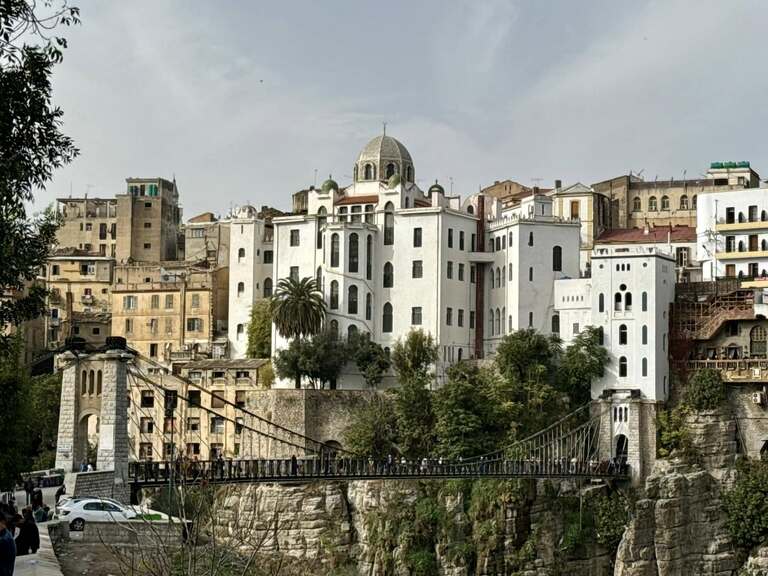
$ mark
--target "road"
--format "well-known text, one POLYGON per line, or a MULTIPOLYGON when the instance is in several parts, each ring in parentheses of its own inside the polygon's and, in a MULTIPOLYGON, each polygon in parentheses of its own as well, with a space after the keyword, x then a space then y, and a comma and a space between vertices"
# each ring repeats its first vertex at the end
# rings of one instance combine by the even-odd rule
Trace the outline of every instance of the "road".
MULTIPOLYGON (((47 487, 41 489, 43 494, 43 502, 53 509, 55 500, 55 494, 59 487, 47 487)), ((18 508, 21 508, 26 505, 26 493, 22 490, 20 490, 15 492, 16 503, 18 508)))

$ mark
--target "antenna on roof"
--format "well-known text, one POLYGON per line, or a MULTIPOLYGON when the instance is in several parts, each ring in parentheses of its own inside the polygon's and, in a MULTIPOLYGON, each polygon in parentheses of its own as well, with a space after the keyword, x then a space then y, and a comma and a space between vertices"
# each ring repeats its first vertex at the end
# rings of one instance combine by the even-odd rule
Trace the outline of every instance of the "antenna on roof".
POLYGON ((387 123, 385 120, 383 123, 383 135, 386 136, 386 131, 387 123))
POLYGON ((543 182, 543 178, 539 177, 530 178, 532 179, 530 180, 537 186, 539 185, 542 180, 543 182))
POLYGON ((450 188, 451 196, 453 196, 453 177, 451 176, 449 176, 450 188))

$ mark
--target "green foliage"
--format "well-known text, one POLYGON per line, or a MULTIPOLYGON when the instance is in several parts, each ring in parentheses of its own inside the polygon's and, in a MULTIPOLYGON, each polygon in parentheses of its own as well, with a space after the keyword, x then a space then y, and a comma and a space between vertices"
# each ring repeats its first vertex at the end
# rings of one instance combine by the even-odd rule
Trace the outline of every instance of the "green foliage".
POLYGON ((732 489, 723 495, 723 503, 727 516, 727 526, 734 541, 740 547, 747 549, 768 543, 768 462, 762 461, 742 461, 739 467, 737 479, 732 489))
POLYGON ((250 321, 248 327, 248 335, 247 356, 250 358, 268 358, 271 353, 271 319, 270 304, 268 300, 260 300, 252 307, 250 315, 250 321))
POLYGON ((397 432, 395 421, 394 403, 391 397, 377 394, 362 407, 355 411, 351 420, 344 433, 346 447, 353 452, 383 459, 394 453, 397 440, 397 432))
POLYGON ((297 339, 318 334, 321 329, 325 318, 326 308, 325 302, 314 278, 306 277, 299 280, 292 278, 283 278, 279 280, 273 297, 270 302, 270 312, 278 332, 285 338, 297 339))
POLYGON ((726 398, 726 390, 719 370, 713 369, 703 369, 697 371, 689 378, 685 393, 685 403, 691 408, 698 411, 705 410, 713 410, 718 408, 722 405, 726 398))
POLYGON ((505 378, 520 381, 533 378, 537 379, 541 378, 541 372, 551 372, 560 353, 560 340, 554 336, 550 337, 539 334, 533 329, 526 329, 513 332, 503 338, 496 352, 496 363, 500 372, 505 378))
POLYGON ((594 520, 596 542, 612 550, 617 549, 628 523, 631 504, 628 499, 618 492, 607 495, 600 495, 592 499, 589 504, 594 520))
POLYGON ((264 388, 270 389, 275 379, 275 373, 271 361, 267 364, 266 364, 261 368, 259 373, 261 382, 264 388))
POLYGON ((344 365, 347 361, 347 348, 344 342, 337 339, 335 334, 327 331, 314 335, 311 339, 297 338, 291 341, 288 348, 278 351, 274 359, 274 364, 278 375, 282 378, 289 378, 295 381, 298 389, 302 378, 307 378, 313 388, 321 388, 337 379, 344 365))
POLYGON ((438 358, 437 347, 432 336, 420 329, 416 330, 412 329, 404 339, 398 339, 392 351, 392 364, 400 382, 411 380, 420 380, 429 375, 431 367, 438 358))
POLYGON ((692 456, 693 450, 691 439, 685 423, 685 419, 687 412, 685 406, 679 406, 673 409, 660 412, 657 416, 656 426, 658 435, 657 448, 657 455, 663 458, 676 454, 688 459, 692 456))
POLYGON ((400 386, 392 391, 395 401, 395 416, 397 425, 400 453, 409 459, 420 458, 430 454, 434 441, 434 416, 431 393, 428 387, 432 381, 431 375, 421 374, 401 381, 400 386))
POLYGON ((561 551, 568 553, 582 551, 587 546, 594 543, 604 546, 614 553, 617 548, 629 521, 630 504, 627 498, 617 492, 609 494, 602 493, 590 495, 582 499, 581 505, 578 496, 560 496, 557 501, 560 507, 563 519, 563 534, 561 544, 561 551))
POLYGON ((366 383, 369 387, 374 388, 380 383, 383 376, 390 367, 390 359, 381 346, 372 341, 368 333, 356 334, 349 344, 350 351, 350 355, 361 372, 366 383))
POLYGON ((593 380, 603 376, 605 367, 609 362, 609 356, 607 351, 600 343, 600 330, 590 326, 583 330, 572 342, 563 353, 558 370, 558 377, 561 391, 568 395, 572 407, 581 406, 591 399, 591 384, 593 380))

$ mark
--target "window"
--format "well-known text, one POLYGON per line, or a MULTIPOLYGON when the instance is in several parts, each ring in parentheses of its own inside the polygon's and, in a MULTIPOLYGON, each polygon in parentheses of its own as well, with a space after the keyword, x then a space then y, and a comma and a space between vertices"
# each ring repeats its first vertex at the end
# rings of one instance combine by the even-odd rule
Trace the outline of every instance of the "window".
MULTIPOLYGON (((245 408, 246 404, 246 390, 237 390, 235 398, 235 405, 240 408, 245 408)), ((250 379, 250 375, 249 371, 236 371, 236 379, 250 379)))
POLYGON ((633 210, 634 212, 638 212, 642 210, 642 205, 640 197, 635 196, 633 200, 633 210))
POLYGON ((552 252, 552 263, 553 271, 562 271, 562 248, 559 246, 554 246, 552 252))
POLYGON ((472 283, 476 283, 476 269, 474 265, 470 265, 470 282, 472 283))
POLYGON ((237 340, 243 339, 242 338, 244 334, 244 326, 242 323, 238 323, 236 327, 236 336, 237 340))
POLYGON ((465 235, 464 231, 459 231, 459 250, 463 251, 464 250, 465 240, 465 235))
POLYGON ((174 305, 174 296, 171 294, 169 294, 165 296, 165 309, 173 309, 174 305))
POLYGON ((621 356, 619 360, 619 377, 627 377, 628 369, 627 363, 627 359, 625 356, 621 356))
POLYGON ((58 276, 60 273, 60 268, 58 264, 54 264, 53 266, 52 264, 51 275, 54 276, 58 276))
POLYGON ((462 309, 458 309, 457 322, 458 327, 463 327, 464 323, 464 310, 462 309))
POLYGON ((466 266, 462 263, 459 263, 458 268, 458 280, 460 281, 464 281, 464 266, 466 266))
POLYGON ((411 320, 411 325, 422 325, 422 307, 412 307, 411 320))
POLYGON ((187 318, 187 331, 192 332, 203 332, 203 318, 187 318))
POLYGON ((366 305, 365 316, 366 320, 371 320, 372 316, 372 297, 371 293, 367 293, 366 296, 366 305))
POLYGON ((559 334, 560 332, 560 321, 559 314, 553 314, 551 321, 551 332, 554 334, 559 334))
POLYGON ((100 333, 100 328, 98 327, 93 327, 92 330, 92 335, 99 335, 100 333))
POLYGON ((497 335, 501 334, 501 328, 502 330, 501 321, 501 313, 499 309, 497 307, 495 314, 495 332, 497 335))
POLYGON ((642 328, 642 339, 641 341, 643 345, 647 345, 648 341, 648 329, 647 325, 643 325, 642 328))
POLYGON ((664 211, 668 211, 670 208, 670 204, 669 197, 665 195, 666 196, 662 196, 661 201, 661 210, 664 211))
POLYGON ((339 329, 338 321, 334 319, 330 321, 330 332, 333 339, 333 340, 337 340, 338 339, 339 329))
POLYGON ((291 266, 289 272, 289 276, 293 281, 297 282, 299 279, 299 267, 297 266, 291 266))
POLYGON ((238 251, 238 263, 240 263, 244 261, 245 257, 245 249, 243 248, 239 248, 238 251))
MULTIPOLYGON (((244 292, 244 282, 238 282, 237 287, 237 295, 238 297, 243 296, 244 292)), ((195 307, 193 304, 193 308, 195 307)))
POLYGON ((447 278, 452 280, 453 276, 453 262, 448 260, 447 265, 447 278))
POLYGON ((154 392, 151 390, 142 390, 141 393, 140 408, 154 408, 154 392))
POLYGON ((470 311, 469 318, 469 328, 474 330, 475 326, 475 313, 474 311, 470 311))
POLYGON ((333 233, 331 239, 331 267, 339 267, 339 236, 337 233, 333 233))
POLYGON ((495 286, 494 275, 494 271, 493 267, 490 268, 490 272, 489 281, 490 279, 489 285, 492 290, 495 286))
MULTIPOLYGON (((223 417, 217 416, 211 416, 210 421, 210 433, 216 434, 220 434, 224 433, 225 429, 225 421, 223 417)), ((211 444, 211 451, 213 452, 217 449, 214 449, 215 444, 211 444)))
POLYGON ((338 211, 339 221, 343 222, 347 222, 347 217, 348 211, 347 207, 342 207, 338 209, 338 211))
POLYGON ((758 221, 758 216, 757 205, 752 205, 748 207, 748 218, 749 222, 754 222, 758 221))
POLYGON ((297 229, 293 229, 291 230, 290 231, 290 246, 295 247, 300 245, 300 231, 297 229))
POLYGON ((648 211, 651 212, 656 212, 658 208, 657 207, 657 199, 655 196, 651 196, 648 201, 648 211))
POLYGON ((163 424, 163 432, 166 433, 177 432, 176 423, 176 417, 165 417, 163 424))
POLYGON ((648 296, 647 292, 643 292, 641 296, 641 308, 643 312, 647 311, 648 305, 648 296))
POLYGON ((394 244, 394 207, 392 203, 388 202, 385 207, 384 230, 384 245, 390 245, 394 244))
POLYGON ((330 309, 334 310, 338 309, 339 305, 339 286, 337 280, 332 280, 330 287, 330 309))
POLYGON ((630 292, 626 292, 624 296, 624 307, 625 311, 631 311, 632 309, 632 293, 630 292))
POLYGON ((531 265, 531 267, 529 267, 529 281, 531 281, 532 282, 534 278, 534 269, 531 265))
POLYGON ((125 320, 125 330, 124 330, 126 334, 131 334, 133 331, 133 319, 127 318, 125 320))
POLYGON ((151 296, 151 308, 154 309, 159 309, 159 295, 155 294, 151 296))
POLYGON ((421 247, 422 245, 422 229, 423 228, 419 227, 413 229, 413 246, 416 247, 421 247))
POLYGON ((211 408, 225 408, 225 401, 223 396, 224 392, 214 392, 211 396, 211 408))
POLYGON ((453 309, 449 306, 446 310, 446 324, 451 327, 453 320, 453 309))
POLYGON ((449 228, 448 231, 448 248, 453 248, 453 229, 449 228))
POLYGON ((147 250, 151 249, 151 243, 144 243, 143 246, 144 249, 147 250))
POLYGON ((143 434, 152 434, 154 431, 154 423, 152 417, 142 417, 140 420, 140 432, 143 434))
POLYGON ((679 206, 680 210, 688 210, 689 208, 689 200, 687 195, 683 195, 680 197, 679 206))
POLYGON ((643 377, 647 377, 648 373, 648 362, 646 357, 643 357, 642 360, 641 364, 642 368, 642 375, 643 377))
POLYGON ((393 309, 391 304, 388 302, 383 306, 382 321, 382 333, 391 333, 393 330, 393 309))
POLYGON ((533 311, 529 312, 529 320, 528 325, 529 327, 533 327, 533 311))
POLYGON ((271 250, 264 250, 263 255, 263 262, 266 264, 272 264, 273 262, 273 251, 271 250))
POLYGON ((200 417, 188 417, 186 424, 187 431, 194 432, 200 432, 200 417))
POLYGON ((604 312, 605 308, 605 298, 603 293, 600 293, 598 297, 598 308, 600 313, 604 312))
POLYGON ((150 358, 157 358, 158 352, 158 344, 156 343, 150 343, 149 348, 149 354, 150 358))
POLYGON ((570 203, 570 216, 572 220, 577 220, 580 216, 580 204, 578 200, 572 200, 570 203))
POLYGON ((533 232, 531 232, 529 233, 528 246, 534 246, 534 236, 533 232))
POLYGON ((470 245, 470 251, 472 251, 474 252, 476 248, 476 235, 473 233, 470 238, 471 238, 470 245))
POLYGON ((383 288, 392 288, 394 279, 393 276, 393 267, 391 263, 387 262, 384 267, 383 274, 383 288))
POLYGON ((372 277, 372 263, 373 241, 372 236, 368 234, 366 241, 366 279, 371 281, 372 277))
POLYGON ((500 251, 501 249, 501 239, 500 237, 496 237, 495 240, 495 251, 500 251))
POLYGON ((365 205, 364 209, 365 215, 364 214, 364 219, 367 224, 373 224, 374 222, 374 206, 370 204, 369 205, 365 205))
POLYGON ((273 284, 271 278, 266 278, 264 281, 263 288, 263 292, 264 298, 269 298, 272 296, 272 292, 273 284))
POLYGON ((349 273, 357 273, 359 268, 359 255, 358 236, 356 233, 352 233, 349 238, 349 273))
POLYGON ((353 285, 348 288, 348 314, 352 315, 356 315, 358 312, 358 287, 353 285))
POLYGON ((626 345, 628 339, 627 334, 628 330, 626 325, 622 324, 619 328, 619 345, 626 345))
POLYGON ((316 238, 316 249, 321 249, 322 247, 323 228, 325 227, 327 219, 327 212, 325 207, 321 206, 318 211, 317 219, 316 238))
POLYGON ((727 264, 725 273, 726 277, 735 277, 736 275, 735 265, 733 264, 727 264))
POLYGON ((579 323, 573 323, 572 326, 572 332, 573 336, 574 336, 578 335, 580 331, 580 327, 579 323))
POLYGON ((135 310, 137 307, 137 297, 132 295, 128 295, 123 297, 123 310, 135 310))
POLYGON ((350 212, 351 210, 351 222, 357 222, 357 223, 361 222, 362 218, 361 211, 362 213, 362 206, 357 205, 359 206, 352 206, 350 212))
POLYGON ((201 406, 201 390, 189 390, 187 395, 188 403, 189 407, 197 407, 201 406))
POLYGON ((412 263, 412 278, 423 278, 423 260, 414 260, 412 263))
POLYGON ((617 292, 615 293, 614 302, 614 310, 617 311, 621 311, 622 303, 622 297, 621 293, 617 292))

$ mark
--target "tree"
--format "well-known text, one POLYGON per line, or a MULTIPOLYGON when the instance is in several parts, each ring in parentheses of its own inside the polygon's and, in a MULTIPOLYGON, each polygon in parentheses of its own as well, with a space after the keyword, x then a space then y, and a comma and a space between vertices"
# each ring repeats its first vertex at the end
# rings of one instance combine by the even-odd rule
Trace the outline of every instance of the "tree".
POLYGON ((275 368, 280 378, 291 378, 297 383, 296 388, 300 387, 300 383, 303 378, 307 378, 313 388, 321 388, 326 384, 335 382, 348 358, 346 345, 335 337, 331 332, 326 331, 315 335, 311 338, 296 338, 290 342, 288 348, 279 350, 274 359, 275 368))
POLYGON ((51 210, 31 219, 27 215, 27 206, 33 199, 34 191, 44 189, 55 169, 71 162, 79 154, 71 139, 60 131, 63 112, 52 104, 50 80, 54 64, 62 60, 61 50, 66 47, 66 40, 60 37, 48 37, 50 30, 79 22, 79 11, 64 4, 59 10, 43 19, 36 14, 37 3, 23 0, 8 0, 0 3, 0 135, 0 226, 3 232, 0 236, 0 292, 19 296, 0 300, 0 353, 7 352, 10 347, 8 327, 40 316, 44 310, 46 293, 44 287, 31 284, 46 261, 54 241, 58 220, 51 210), (32 45, 26 41, 42 40, 42 44, 32 45))
POLYGON ((295 339, 316 334, 321 330, 325 316, 326 308, 322 295, 314 278, 306 277, 299 280, 292 278, 280 278, 270 305, 271 316, 280 335, 286 338, 295 339))
POLYGON ((694 410, 713 410, 719 408, 726 398, 726 390, 719 370, 713 369, 704 369, 696 371, 689 379, 685 394, 685 403, 694 410))
POLYGON ((383 376, 390 366, 390 359, 382 347, 376 343, 372 341, 368 332, 354 336, 349 345, 351 356, 358 368, 361 372, 366 383, 369 387, 374 388, 380 383, 383 376))
POLYGON ((723 495, 723 502, 727 517, 726 524, 736 544, 746 549, 765 544, 768 540, 768 463, 761 461, 741 461, 738 470, 737 479, 732 489, 723 495))
POLYGON ((603 376, 605 367, 609 362, 609 356, 607 351, 600 343, 600 329, 590 326, 577 335, 564 352, 557 370, 560 389, 568 395, 572 408, 583 405, 589 401, 591 396, 591 385, 593 380, 603 376))
POLYGON ((560 353, 560 339, 553 336, 548 337, 538 333, 534 329, 530 329, 519 330, 505 336, 498 347, 496 354, 496 363, 501 374, 508 378, 513 378, 519 381, 526 379, 533 372, 541 372, 542 368, 545 372, 551 372, 560 353))
POLYGON ((400 385, 392 392, 395 399, 395 416, 397 424, 399 444, 399 452, 409 459, 421 458, 430 454, 434 441, 434 416, 432 404, 432 398, 429 386, 432 382, 432 376, 428 374, 420 374, 400 381, 400 385))
POLYGON ((30 467, 35 470, 53 468, 55 461, 56 444, 58 431, 58 420, 61 391, 61 372, 33 377, 31 381, 31 392, 28 399, 29 413, 32 422, 30 438, 34 451, 30 454, 35 454, 30 467))
POLYGON ((397 440, 397 429, 395 423, 395 415, 393 403, 391 397, 377 394, 362 407, 355 412, 344 433, 346 448, 355 453, 381 459, 385 458, 395 451, 397 440))
POLYGON ((421 379, 429 374, 430 368, 438 358, 437 347, 431 334, 426 333, 420 329, 416 330, 412 329, 404 340, 398 339, 392 351, 392 364, 401 383, 414 378, 421 379))
POLYGON ((271 353, 271 322, 270 305, 269 300, 261 300, 253 305, 250 316, 250 321, 248 327, 248 337, 247 356, 250 358, 268 358, 271 353))

